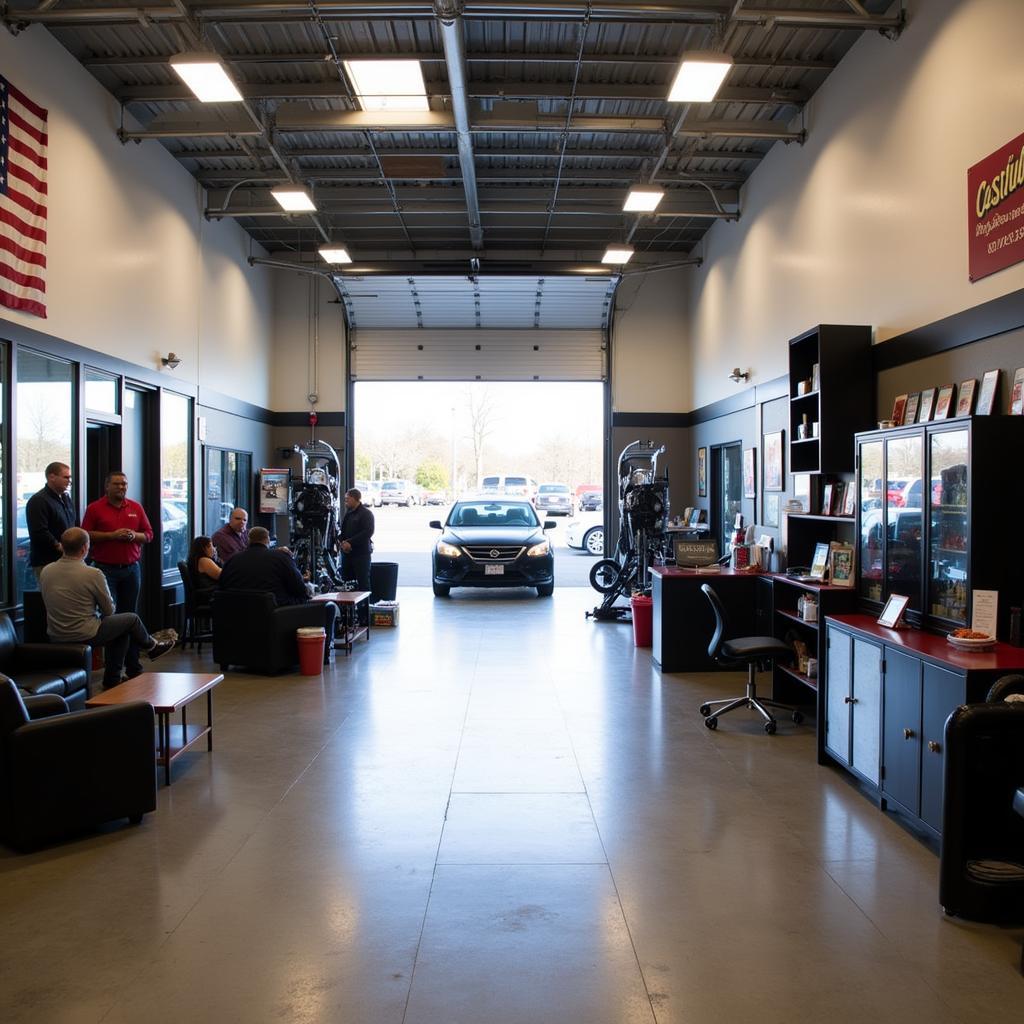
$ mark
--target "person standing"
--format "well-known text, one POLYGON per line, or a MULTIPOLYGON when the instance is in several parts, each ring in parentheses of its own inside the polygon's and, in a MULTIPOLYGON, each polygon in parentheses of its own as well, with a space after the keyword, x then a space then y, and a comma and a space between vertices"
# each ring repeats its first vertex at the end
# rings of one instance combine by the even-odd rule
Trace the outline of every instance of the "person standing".
POLYGON ((356 487, 345 492, 345 504, 346 510, 340 526, 340 546, 342 554, 341 575, 343 580, 355 580, 360 591, 370 591, 370 569, 372 546, 371 540, 375 529, 375 520, 372 511, 361 503, 361 493, 356 487))
POLYGON ((30 543, 29 563, 37 578, 43 567, 60 559, 63 552, 60 539, 65 530, 76 525, 76 515, 68 491, 71 480, 70 466, 60 462, 52 462, 45 468, 46 484, 28 500, 26 507, 26 520, 30 543))
POLYGON ((247 529, 248 513, 244 508, 237 507, 233 509, 227 523, 218 529, 212 536, 212 542, 222 566, 226 564, 235 555, 246 549, 249 543, 249 534, 247 529))
POLYGON ((40 573, 40 586, 47 613, 47 628, 50 639, 59 643, 82 643, 105 647, 103 688, 108 689, 121 681, 121 672, 130 640, 145 650, 152 661, 173 650, 174 640, 158 641, 150 635, 136 613, 116 614, 105 576, 99 569, 87 566, 85 560, 89 553, 89 534, 84 530, 73 526, 62 534, 63 556, 56 562, 43 567, 40 573))
MULTIPOLYGON (((81 527, 89 533, 94 564, 105 577, 118 614, 136 613, 141 585, 141 565, 142 545, 153 541, 153 531, 142 505, 127 498, 128 479, 121 470, 107 473, 104 484, 106 496, 88 504, 81 527)), ((142 673, 139 644, 133 636, 127 651, 126 667, 129 678, 142 673)))

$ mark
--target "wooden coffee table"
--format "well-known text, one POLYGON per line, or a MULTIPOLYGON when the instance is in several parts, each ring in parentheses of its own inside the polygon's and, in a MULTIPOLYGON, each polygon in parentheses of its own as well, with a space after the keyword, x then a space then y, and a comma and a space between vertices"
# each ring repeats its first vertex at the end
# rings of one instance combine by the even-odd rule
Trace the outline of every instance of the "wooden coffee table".
POLYGON ((164 766, 166 785, 171 783, 170 765, 174 759, 205 736, 208 751, 212 751, 212 690, 224 678, 223 674, 160 672, 146 672, 96 695, 86 700, 86 707, 108 706, 140 701, 148 703, 153 707, 158 724, 157 763, 164 766), (205 693, 207 698, 207 722, 205 726, 186 723, 186 706, 205 693), (180 728, 176 723, 172 731, 170 715, 181 710, 180 728))
POLYGON ((314 602, 333 602, 339 607, 340 617, 336 627, 333 642, 335 649, 341 647, 347 655, 352 653, 354 640, 362 636, 369 640, 369 600, 372 592, 356 591, 340 591, 314 595, 310 600, 314 602), (366 603, 366 626, 359 626, 357 620, 357 610, 359 605, 366 603))

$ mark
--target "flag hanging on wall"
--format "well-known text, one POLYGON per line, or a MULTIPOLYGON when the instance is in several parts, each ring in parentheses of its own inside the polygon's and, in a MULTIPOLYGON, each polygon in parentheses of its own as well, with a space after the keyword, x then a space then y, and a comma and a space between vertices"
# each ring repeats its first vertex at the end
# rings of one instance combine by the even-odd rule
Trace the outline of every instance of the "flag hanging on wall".
POLYGON ((45 292, 47 199, 47 111, 33 102, 5 78, 0 77, 0 305, 46 317, 45 292))

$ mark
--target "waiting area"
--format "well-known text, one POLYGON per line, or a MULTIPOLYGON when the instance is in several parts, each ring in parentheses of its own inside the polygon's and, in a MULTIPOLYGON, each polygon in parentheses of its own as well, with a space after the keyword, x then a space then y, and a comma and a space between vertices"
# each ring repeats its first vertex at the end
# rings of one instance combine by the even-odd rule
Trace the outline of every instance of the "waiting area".
MULTIPOLYGON (((135 827, 122 823, 27 856, 0 849, 0 939, 5 1021, 195 1021, 508 1022, 790 1022, 1019 1021, 1024 982, 1018 972, 1022 932, 944 919, 937 902, 939 862, 933 851, 869 802, 844 773, 815 765, 814 728, 789 724, 767 738, 753 712, 730 715, 728 728, 707 731, 696 707, 742 689, 744 673, 660 673, 624 626, 585 621, 586 590, 557 590, 551 603, 484 591, 436 602, 426 589, 406 589, 401 629, 377 630, 362 656, 338 660, 319 677, 228 674, 215 691, 217 749, 188 751, 176 763, 174 785, 158 789, 156 810, 135 827)), ((169 654, 160 667, 176 671, 213 670, 209 648, 169 654)))

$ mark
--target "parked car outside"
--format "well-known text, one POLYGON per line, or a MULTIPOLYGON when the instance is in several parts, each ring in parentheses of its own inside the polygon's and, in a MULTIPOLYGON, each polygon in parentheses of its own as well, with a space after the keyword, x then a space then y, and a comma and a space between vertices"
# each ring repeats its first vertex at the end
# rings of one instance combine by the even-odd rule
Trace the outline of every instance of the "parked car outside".
POLYGON ((439 490, 424 491, 424 503, 430 505, 444 505, 447 501, 447 491, 439 490))
POLYGON ((566 525, 566 543, 568 547, 583 550, 589 555, 601 556, 604 552, 604 531, 603 512, 599 510, 580 513, 566 525))
POLYGON ((578 507, 582 511, 599 511, 603 509, 603 493, 600 491, 586 491, 580 499, 578 507))
POLYGON ((552 516, 559 515, 569 516, 573 509, 573 495, 568 485, 563 483, 541 483, 538 488, 535 506, 539 512, 549 512, 552 516))
POLYGON ((577 507, 581 509, 585 509, 584 501, 588 499, 588 495, 596 494, 600 496, 603 495, 603 487, 599 484, 579 484, 575 490, 575 495, 577 507))
POLYGON ((370 481, 368 484, 368 489, 364 497, 364 504, 369 504, 375 507, 380 507, 382 503, 381 496, 381 481, 370 481))
POLYGON ((381 505, 399 505, 405 507, 409 507, 418 503, 418 489, 412 481, 400 479, 382 481, 381 486, 381 505))
POLYGON ((187 504, 181 502, 164 499, 161 503, 162 543, 162 564, 165 569, 173 569, 177 562, 187 560, 191 540, 188 527, 189 521, 187 504))
POLYGON ((430 523, 431 528, 443 531, 432 552, 432 578, 434 595, 440 597, 448 596, 452 587, 535 587, 539 597, 550 597, 554 588, 553 548, 543 532, 556 526, 552 521, 541 523, 530 501, 483 497, 477 499, 456 501, 444 524, 435 520, 430 523))
POLYGON ((536 481, 528 476, 510 475, 490 475, 482 478, 480 488, 483 493, 509 497, 524 497, 531 501, 535 500, 539 486, 536 481))

